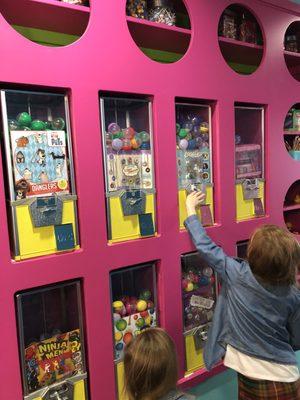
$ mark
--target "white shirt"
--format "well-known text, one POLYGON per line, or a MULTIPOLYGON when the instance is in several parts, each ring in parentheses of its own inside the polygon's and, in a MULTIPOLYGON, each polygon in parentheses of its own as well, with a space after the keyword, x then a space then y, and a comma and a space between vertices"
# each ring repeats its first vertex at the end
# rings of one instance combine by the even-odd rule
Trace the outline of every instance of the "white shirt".
POLYGON ((252 357, 240 352, 231 346, 227 344, 226 352, 224 360, 224 365, 236 371, 249 378, 262 380, 266 380, 278 382, 294 382, 298 380, 300 376, 298 367, 295 365, 288 365, 275 363, 267 361, 252 357))

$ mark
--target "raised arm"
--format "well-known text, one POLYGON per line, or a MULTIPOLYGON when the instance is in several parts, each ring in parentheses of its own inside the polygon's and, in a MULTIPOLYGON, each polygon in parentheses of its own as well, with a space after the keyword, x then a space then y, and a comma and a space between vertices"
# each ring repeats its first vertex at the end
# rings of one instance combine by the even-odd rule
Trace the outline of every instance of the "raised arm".
POLYGON ((290 335, 290 342, 294 350, 295 351, 296 351, 300 350, 300 308, 298 308, 294 314, 291 317, 288 324, 288 328, 290 335))

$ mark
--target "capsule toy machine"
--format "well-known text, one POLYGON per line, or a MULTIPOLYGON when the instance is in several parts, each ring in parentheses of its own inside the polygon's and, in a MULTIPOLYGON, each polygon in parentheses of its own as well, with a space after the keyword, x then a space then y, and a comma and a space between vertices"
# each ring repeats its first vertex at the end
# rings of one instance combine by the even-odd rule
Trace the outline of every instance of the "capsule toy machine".
POLYGON ((236 130, 235 139, 236 197, 236 217, 237 221, 245 220, 265 215, 265 190, 264 167, 264 128, 265 124, 264 119, 264 108, 260 106, 241 105, 237 104, 235 107, 235 126, 236 130))
POLYGON ((1 102, 3 133, 2 140, 3 169, 5 174, 6 191, 11 239, 12 256, 16 260, 20 260, 74 249, 78 247, 78 239, 76 197, 69 115, 68 97, 62 94, 40 93, 28 91, 8 90, 1 90, 1 102))
POLYGON ((19 349, 23 382, 23 388, 24 400, 88 400, 86 378, 87 380, 81 301, 81 282, 76 280, 71 282, 61 283, 45 287, 27 290, 16 294, 16 302, 18 323, 19 349))
POLYGON ((194 190, 200 190, 206 193, 206 198, 200 207, 199 211, 203 225, 208 226, 214 224, 213 193, 212 152, 211 143, 211 105, 186 103, 178 101, 176 104, 176 134, 177 156, 178 189, 179 209, 179 218, 180 228, 184 229, 184 221, 187 217, 185 203, 187 194, 194 190))
POLYGON ((118 397, 123 400, 127 397, 124 394, 124 376, 123 353, 125 347, 133 338, 147 328, 158 326, 158 314, 156 284, 156 263, 146 263, 141 265, 124 268, 111 272, 110 276, 112 307, 112 316, 114 344, 114 356, 118 397))
POLYGON ((155 191, 152 137, 152 103, 148 99, 131 97, 126 98, 118 97, 101 96, 100 101, 102 124, 102 129, 106 191, 108 242, 116 242, 141 238, 155 235, 156 231, 155 224, 155 191))
POLYGON ((218 288, 217 277, 212 268, 207 265, 201 258, 199 254, 196 252, 187 254, 181 255, 182 271, 182 292, 183 314, 184 335, 186 355, 186 375, 191 373, 204 367, 203 354, 203 349, 207 339, 208 331, 210 327, 216 303, 218 292, 218 288))

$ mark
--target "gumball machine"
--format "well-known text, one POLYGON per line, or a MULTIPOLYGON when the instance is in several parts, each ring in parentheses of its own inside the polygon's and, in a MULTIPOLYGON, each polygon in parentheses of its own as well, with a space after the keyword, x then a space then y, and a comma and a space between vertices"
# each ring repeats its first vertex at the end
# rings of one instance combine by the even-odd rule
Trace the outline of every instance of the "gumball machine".
POLYGON ((75 184, 72 153, 71 132, 69 116, 68 96, 61 94, 28 92, 12 90, 1 90, 1 105, 3 129, 2 156, 6 173, 5 179, 11 239, 12 258, 18 260, 77 249, 79 244, 75 184))
POLYGON ((264 107, 260 106, 244 104, 235 104, 235 151, 236 177, 236 217, 237 221, 245 220, 265 215, 264 207, 265 190, 264 167, 264 107))
POLYGON ((180 229, 184 228, 184 221, 186 217, 186 211, 185 202, 187 194, 194 190, 200 190, 206 193, 206 199, 200 207, 199 213, 204 226, 213 225, 214 221, 213 214, 213 182, 212 159, 212 142, 211 138, 212 130, 211 124, 212 106, 209 104, 204 104, 190 103, 178 101, 176 104, 176 134, 177 156, 178 189, 179 207, 179 217, 180 229))
POLYGON ((204 367, 203 356, 203 348, 207 339, 208 332, 212 319, 217 298, 218 288, 217 278, 212 268, 205 264, 197 252, 181 255, 182 271, 182 293, 183 313, 184 331, 186 355, 186 373, 188 374, 204 367))
POLYGON ((114 342, 114 355, 117 385, 119 399, 123 399, 122 395, 123 391, 123 384, 124 368, 122 360, 124 348, 135 336, 140 334, 143 330, 157 326, 158 320, 156 285, 156 266, 154 262, 121 269, 110 273, 112 309, 112 315, 114 342))
POLYGON ((152 104, 148 99, 130 98, 116 98, 106 95, 100 97, 105 176, 107 207, 107 228, 109 241, 116 242, 152 236, 155 234, 155 193, 154 168, 152 142, 152 104))
POLYGON ((84 336, 81 303, 81 281, 73 281, 21 292, 16 294, 16 301, 18 324, 19 343, 24 399, 29 400, 48 400, 52 399, 77 400, 87 400, 87 373, 84 344, 84 336))

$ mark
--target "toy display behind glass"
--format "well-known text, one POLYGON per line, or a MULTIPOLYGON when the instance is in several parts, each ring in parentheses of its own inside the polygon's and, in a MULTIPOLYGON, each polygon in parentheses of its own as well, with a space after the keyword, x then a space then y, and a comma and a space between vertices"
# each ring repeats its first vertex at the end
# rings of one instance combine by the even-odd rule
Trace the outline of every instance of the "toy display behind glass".
POLYGON ((82 330, 79 283, 72 283, 54 286, 48 289, 34 290, 18 294, 16 295, 18 308, 20 353, 21 353, 24 382, 23 382, 25 394, 28 394, 75 375, 85 373, 83 345, 83 334, 82 330))
POLYGON ((147 264, 134 267, 132 267, 113 272, 111 274, 112 311, 113 315, 114 337, 114 353, 115 361, 120 361, 122 357, 124 348, 134 336, 140 334, 143 330, 157 325, 157 311, 156 288, 156 277, 155 264, 147 264))
POLYGON ((191 253, 182 256, 182 289, 183 307, 184 329, 185 334, 193 333, 195 340, 199 341, 198 346, 195 348, 203 347, 207 336, 207 332, 211 323, 216 302, 217 294, 217 287, 216 276, 212 268, 205 264, 198 253, 191 253))

